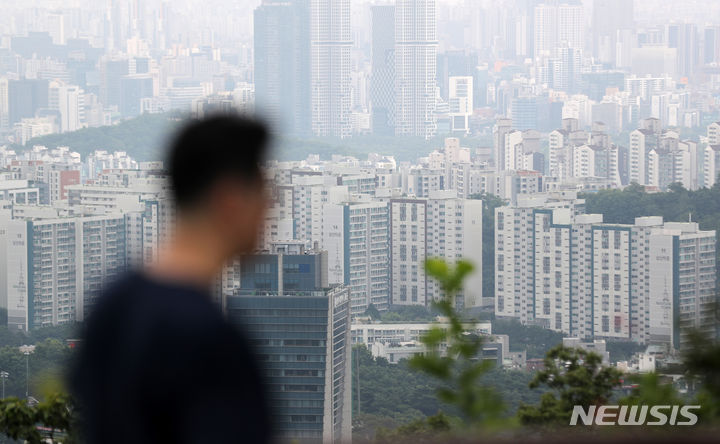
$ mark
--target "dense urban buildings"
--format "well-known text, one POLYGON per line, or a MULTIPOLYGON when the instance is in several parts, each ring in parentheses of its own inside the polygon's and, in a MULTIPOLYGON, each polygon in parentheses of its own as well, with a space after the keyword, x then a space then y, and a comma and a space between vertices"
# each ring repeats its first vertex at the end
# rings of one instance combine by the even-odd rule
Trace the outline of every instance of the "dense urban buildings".
MULTIPOLYGON (((344 442, 351 430, 350 345, 364 343, 371 354, 394 364, 427 351, 419 340, 431 321, 393 321, 395 314, 430 309, 446 295, 424 267, 428 258, 472 261, 475 269, 453 301, 457 310, 474 319, 510 320, 563 334, 567 345, 594 351, 605 357, 619 343, 651 347, 627 369, 654 369, 656 360, 687 348, 689 327, 717 335, 717 324, 711 315, 718 291, 717 222, 680 206, 671 213, 657 205, 620 218, 614 200, 622 191, 676 199, 716 193, 720 178, 720 29, 717 1, 695 9, 645 0, 463 0, 257 0, 252 2, 47 0, 30 5, 3 2, 0 45, 0 307, 7 310, 7 328, 24 332, 82 321, 91 314, 101 288, 125 271, 156 263, 173 232, 174 212, 156 132, 168 130, 185 114, 200 117, 237 111, 264 117, 274 130, 277 149, 265 165, 269 205, 255 254, 230 262, 212 286, 212 295, 232 321, 247 326, 261 354, 279 429, 287 439, 344 442), (585 204, 600 195, 602 211, 585 204)), ((540 365, 483 322, 467 326, 486 341, 479 357, 507 368, 536 368, 540 365)))

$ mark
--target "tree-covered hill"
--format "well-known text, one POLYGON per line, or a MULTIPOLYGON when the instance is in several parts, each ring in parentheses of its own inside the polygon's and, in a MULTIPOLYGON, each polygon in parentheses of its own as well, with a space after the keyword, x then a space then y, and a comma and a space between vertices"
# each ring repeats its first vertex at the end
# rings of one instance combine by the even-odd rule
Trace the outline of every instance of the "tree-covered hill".
MULTIPOLYGON (((43 136, 32 139, 24 146, 16 146, 15 149, 28 149, 35 145, 42 145, 52 148, 59 146, 66 146, 84 156, 96 150, 125 151, 136 160, 143 161, 161 160, 169 137, 182 119, 182 114, 175 112, 158 114, 146 114, 108 126, 87 128, 72 132, 43 136)), ((323 159, 328 159, 333 155, 341 155, 354 156, 364 161, 371 152, 395 156, 398 161, 414 161, 436 149, 441 149, 444 145, 444 136, 439 136, 433 139, 384 137, 368 135, 357 135, 347 139, 329 138, 297 138, 278 134, 275 140, 274 154, 270 157, 282 160, 304 160, 311 154, 318 154, 323 159)), ((478 138, 466 138, 461 141, 462 145, 473 149, 491 144, 491 140, 478 138)))
POLYGON ((83 157, 97 150, 118 151, 125 151, 131 156, 139 161, 161 160, 163 156, 163 150, 168 136, 177 125, 179 120, 177 114, 145 114, 136 118, 125 120, 113 125, 107 126, 86 128, 73 132, 54 134, 31 139, 24 147, 17 147, 21 149, 28 149, 36 145, 42 145, 52 148, 60 146, 67 146, 73 151, 79 152, 83 157))

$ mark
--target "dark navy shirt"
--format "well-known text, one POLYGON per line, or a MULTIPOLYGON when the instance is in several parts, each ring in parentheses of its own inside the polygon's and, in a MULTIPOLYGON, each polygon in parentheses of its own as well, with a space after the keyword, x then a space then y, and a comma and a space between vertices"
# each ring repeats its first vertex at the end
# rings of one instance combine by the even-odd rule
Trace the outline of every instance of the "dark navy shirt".
POLYGON ((78 405, 84 441, 91 443, 201 443, 268 442, 270 437, 269 420, 261 380, 249 345, 241 334, 226 322, 207 292, 192 287, 157 281, 139 273, 131 273, 107 289, 88 320, 71 379, 71 385, 78 405))

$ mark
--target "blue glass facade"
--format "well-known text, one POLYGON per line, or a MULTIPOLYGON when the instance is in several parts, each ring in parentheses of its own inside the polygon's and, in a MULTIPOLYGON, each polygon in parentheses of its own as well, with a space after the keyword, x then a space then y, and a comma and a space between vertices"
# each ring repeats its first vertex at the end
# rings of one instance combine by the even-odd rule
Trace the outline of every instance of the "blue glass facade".
POLYGON ((227 314, 230 321, 241 326, 255 347, 266 382, 276 429, 280 439, 315 442, 349 442, 351 414, 350 398, 349 337, 350 327, 349 304, 349 291, 346 287, 318 288, 317 284, 322 281, 320 255, 266 255, 245 256, 241 268, 241 288, 227 298, 227 314))

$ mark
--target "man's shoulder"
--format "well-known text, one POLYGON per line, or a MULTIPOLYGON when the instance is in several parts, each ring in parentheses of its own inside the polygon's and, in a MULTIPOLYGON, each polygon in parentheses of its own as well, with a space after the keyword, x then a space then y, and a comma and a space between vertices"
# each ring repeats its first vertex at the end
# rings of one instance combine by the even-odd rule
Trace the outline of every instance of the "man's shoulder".
POLYGON ((98 322, 103 323, 109 318, 121 320, 137 328, 145 324, 170 326, 181 324, 186 328, 199 327, 203 324, 214 323, 222 319, 219 308, 211 301, 209 292, 203 292, 198 289, 177 283, 161 282, 150 278, 139 272, 129 272, 112 283, 105 289, 91 318, 100 318, 98 322))

